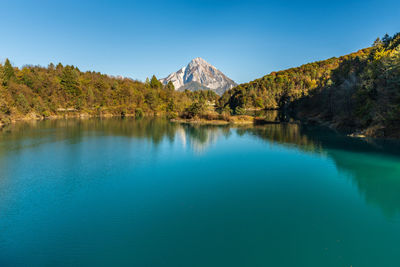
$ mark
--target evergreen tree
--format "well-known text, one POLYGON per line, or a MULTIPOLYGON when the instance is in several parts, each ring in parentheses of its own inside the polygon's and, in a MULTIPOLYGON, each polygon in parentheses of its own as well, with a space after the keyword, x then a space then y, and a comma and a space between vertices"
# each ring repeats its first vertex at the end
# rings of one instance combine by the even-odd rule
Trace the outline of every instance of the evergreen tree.
POLYGON ((154 89, 161 89, 163 86, 161 82, 157 79, 155 75, 153 75, 150 81, 150 87, 154 89))
POLYGON ((175 88, 172 82, 170 81, 169 81, 166 87, 167 89, 167 90, 171 91, 175 91, 175 88))
POLYGON ((66 66, 62 72, 61 81, 60 83, 62 87, 67 94, 72 96, 76 96, 80 94, 79 82, 78 79, 77 74, 73 66, 66 66))
POLYGON ((383 44, 382 40, 378 37, 374 42, 373 45, 374 47, 378 47, 383 45, 383 44))
POLYGON ((6 59, 3 69, 3 84, 6 85, 7 85, 10 80, 14 78, 15 78, 14 68, 12 66, 9 60, 10 59, 6 59))

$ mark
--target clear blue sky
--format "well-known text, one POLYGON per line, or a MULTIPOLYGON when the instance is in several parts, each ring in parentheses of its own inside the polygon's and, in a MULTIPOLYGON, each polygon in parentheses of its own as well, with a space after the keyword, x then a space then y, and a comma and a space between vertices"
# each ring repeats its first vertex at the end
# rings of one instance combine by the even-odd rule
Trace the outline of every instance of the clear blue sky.
POLYGON ((187 64, 193 58, 201 56, 237 82, 246 82, 262 76, 270 72, 300 65, 309 62, 342 55, 369 46, 376 37, 400 31, 400 0, 374 0, 296 1, 292 0, 282 1, 214 1, 210 0, 184 1, 158 1, 154 0, 128 1, 117 0, 111 1, 58 1, 1 0, 0 31, 0 59, 9 58, 14 65, 19 66, 30 64, 47 66, 51 62, 55 63, 72 64, 83 70, 93 70, 113 75, 120 75, 142 80, 154 74, 161 78, 187 64))

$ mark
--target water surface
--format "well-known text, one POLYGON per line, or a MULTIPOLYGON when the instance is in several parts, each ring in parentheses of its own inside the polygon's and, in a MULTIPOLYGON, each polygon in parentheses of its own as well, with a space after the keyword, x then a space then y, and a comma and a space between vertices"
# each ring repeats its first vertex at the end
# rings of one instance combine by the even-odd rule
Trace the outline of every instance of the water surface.
POLYGON ((0 266, 306 266, 400 266, 400 151, 398 142, 353 139, 320 129, 309 129, 295 125, 286 124, 239 128, 178 125, 163 120, 92 119, 88 120, 65 120, 15 124, 0 131, 0 266))

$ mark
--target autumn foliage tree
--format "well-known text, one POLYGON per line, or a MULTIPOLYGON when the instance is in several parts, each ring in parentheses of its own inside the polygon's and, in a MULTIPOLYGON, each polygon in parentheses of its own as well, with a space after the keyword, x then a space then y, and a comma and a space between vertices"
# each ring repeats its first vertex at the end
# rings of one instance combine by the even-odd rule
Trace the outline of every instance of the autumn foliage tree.
POLYGON ((34 66, 24 66, 20 69, 12 66, 8 59, 0 66, 0 122, 23 116, 31 112, 39 116, 64 115, 67 109, 95 115, 104 114, 124 115, 129 114, 139 117, 149 114, 168 114, 176 116, 181 113, 194 102, 203 99, 214 101, 217 97, 216 93, 190 92, 176 92, 172 83, 164 85, 154 76, 145 83, 127 78, 114 77, 91 71, 82 72, 75 66, 64 66, 60 63, 55 66, 52 62, 48 67, 34 66))

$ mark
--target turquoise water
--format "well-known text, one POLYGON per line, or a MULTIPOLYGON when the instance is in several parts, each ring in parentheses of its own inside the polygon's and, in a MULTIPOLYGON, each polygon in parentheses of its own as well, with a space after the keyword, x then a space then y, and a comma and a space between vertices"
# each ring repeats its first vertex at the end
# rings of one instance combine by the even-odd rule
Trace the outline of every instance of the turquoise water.
POLYGON ((400 266, 400 148, 399 143, 352 139, 319 129, 309 129, 295 125, 271 125, 239 128, 179 125, 160 120, 92 120, 49 121, 17 124, 0 131, 0 266, 303 266, 307 267, 320 266, 400 266))

